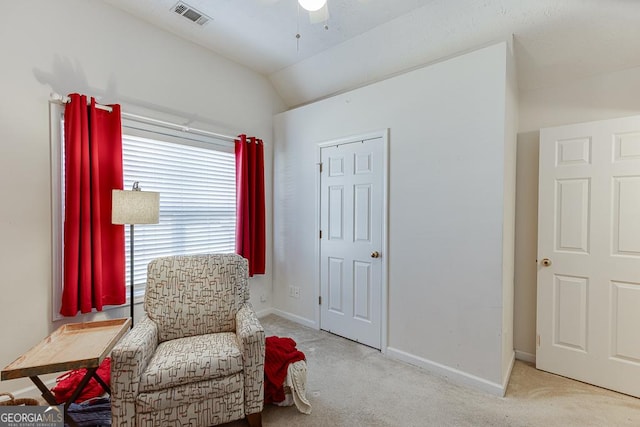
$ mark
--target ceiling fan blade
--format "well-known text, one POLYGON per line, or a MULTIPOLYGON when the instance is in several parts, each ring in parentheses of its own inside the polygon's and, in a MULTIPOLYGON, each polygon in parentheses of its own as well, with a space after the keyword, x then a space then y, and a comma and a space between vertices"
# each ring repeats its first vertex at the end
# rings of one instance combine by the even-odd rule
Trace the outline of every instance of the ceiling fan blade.
POLYGON ((328 3, 325 3, 325 5, 317 11, 309 12, 309 19, 311 24, 323 23, 324 22, 328 21, 329 17, 330 17, 328 7, 328 3))

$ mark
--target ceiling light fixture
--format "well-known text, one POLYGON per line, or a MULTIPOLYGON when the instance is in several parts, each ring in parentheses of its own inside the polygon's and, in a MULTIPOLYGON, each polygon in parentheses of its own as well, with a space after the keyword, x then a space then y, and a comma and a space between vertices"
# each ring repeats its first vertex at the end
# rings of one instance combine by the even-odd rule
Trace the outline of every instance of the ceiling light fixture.
POLYGON ((322 8, 326 4, 327 0, 297 0, 301 7, 302 7, 306 10, 312 12, 317 11, 322 8))

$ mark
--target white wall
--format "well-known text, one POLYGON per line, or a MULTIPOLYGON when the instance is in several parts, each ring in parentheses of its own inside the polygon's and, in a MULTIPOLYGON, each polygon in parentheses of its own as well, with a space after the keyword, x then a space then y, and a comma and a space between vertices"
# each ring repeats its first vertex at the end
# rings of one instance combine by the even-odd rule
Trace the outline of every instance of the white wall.
MULTIPOLYGON (((317 143, 390 127, 389 272, 389 295, 388 354, 499 393, 502 389, 504 364, 503 346, 511 342, 501 334, 510 332, 511 326, 502 327, 511 309, 509 298, 503 299, 504 288, 513 278, 503 278, 503 263, 513 259, 513 238, 503 260, 503 221, 504 205, 514 198, 506 194, 505 173, 505 157, 514 150, 506 147, 506 118, 516 116, 506 111, 507 95, 507 43, 501 43, 356 90, 277 115, 274 125, 276 143, 274 157, 274 305, 277 310, 307 324, 316 326, 314 292, 317 285, 315 252, 316 158, 317 143), (289 298, 288 286, 301 287, 300 299, 289 298)), ((505 266, 504 271, 513 271, 513 266, 505 266)))
MULTIPOLYGON (((76 0, 30 1, 14 2, 0 14, 0 37, 3 41, 0 117, 0 269, 2 273, 0 301, 0 366, 4 367, 55 329, 61 322, 51 322, 51 231, 48 99, 51 91, 63 94, 76 92, 99 96, 104 103, 120 103, 125 111, 182 123, 192 120, 191 126, 231 135, 241 131, 261 137, 266 141, 266 200, 271 201, 272 166, 272 116, 285 108, 266 79, 242 67, 147 24, 101 2, 76 0)), ((271 252, 267 253, 267 275, 251 280, 252 302, 258 311, 271 307, 271 252), (259 302, 262 294, 268 299, 265 303, 259 302)), ((128 316, 128 309, 117 309, 95 316, 79 316, 69 320, 76 321, 113 316, 128 316)), ((14 391, 31 384, 27 379, 0 382, 0 390, 14 391)), ((271 241, 271 205, 267 204, 267 241, 271 241)))
POLYGON ((535 359, 537 252, 537 213, 539 128, 552 126, 629 116, 640 114, 640 67, 616 72, 575 81, 560 87, 553 87, 521 92, 519 96, 520 123, 518 136, 517 169, 516 237, 514 327, 514 345, 519 357, 529 361, 535 359))

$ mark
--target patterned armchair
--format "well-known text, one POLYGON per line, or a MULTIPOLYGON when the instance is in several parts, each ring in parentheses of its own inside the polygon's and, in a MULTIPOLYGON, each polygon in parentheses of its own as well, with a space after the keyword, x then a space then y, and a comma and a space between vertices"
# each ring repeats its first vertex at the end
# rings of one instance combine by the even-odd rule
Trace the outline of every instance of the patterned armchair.
POLYGON ((234 254, 176 256, 156 259, 149 264, 144 306, 145 315, 125 337, 113 348, 111 356, 112 426, 165 426, 169 425, 212 426, 246 417, 250 426, 260 426, 263 406, 265 341, 264 331, 249 301, 246 259, 234 254))

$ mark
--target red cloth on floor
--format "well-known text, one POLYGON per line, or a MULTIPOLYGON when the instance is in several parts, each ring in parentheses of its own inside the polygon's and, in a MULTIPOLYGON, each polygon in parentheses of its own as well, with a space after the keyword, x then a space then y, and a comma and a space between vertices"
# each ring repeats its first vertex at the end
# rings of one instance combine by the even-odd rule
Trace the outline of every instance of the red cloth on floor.
MULTIPOLYGON (((83 368, 70 371, 63 374, 56 378, 57 385, 51 389, 56 399, 59 404, 64 403, 70 398, 85 375, 87 370, 83 368)), ((92 377, 74 403, 80 403, 93 398, 101 396, 106 392, 98 382, 92 377)), ((110 358, 106 357, 98 368, 96 374, 104 381, 106 385, 110 386, 110 358)))
POLYGON ((286 377, 289 364, 302 360, 306 360, 304 353, 296 349, 296 342, 290 338, 272 336, 266 338, 265 357, 265 365, 264 369, 265 377, 265 394, 264 392, 265 403, 282 402, 285 398, 283 384, 286 377))

